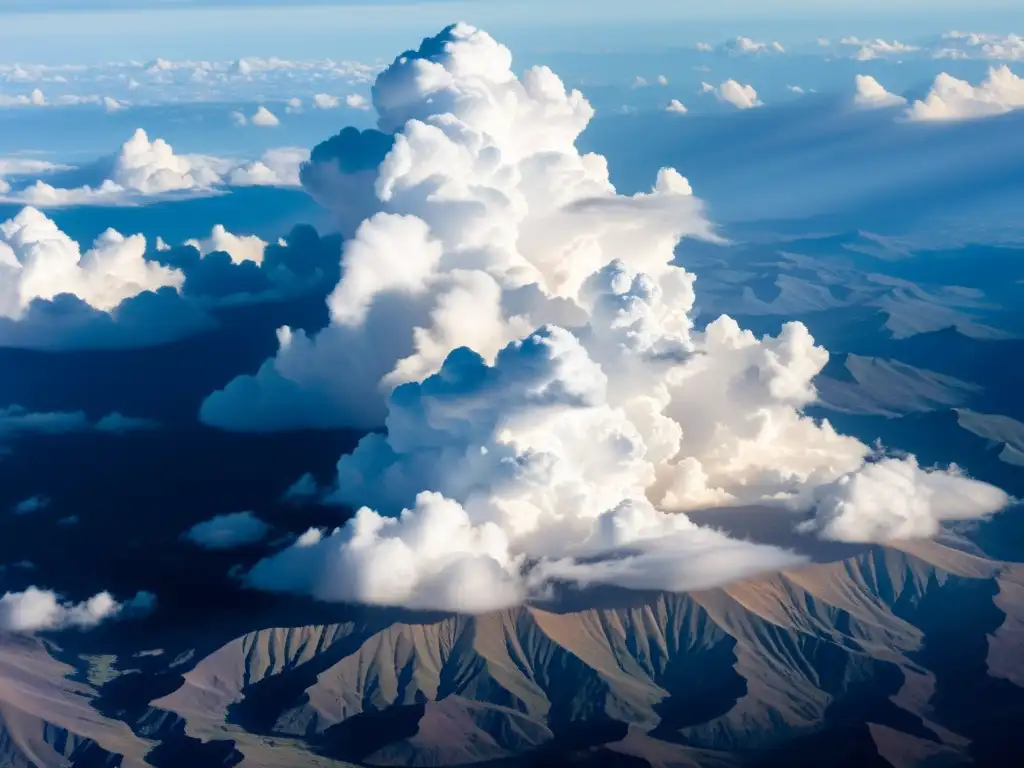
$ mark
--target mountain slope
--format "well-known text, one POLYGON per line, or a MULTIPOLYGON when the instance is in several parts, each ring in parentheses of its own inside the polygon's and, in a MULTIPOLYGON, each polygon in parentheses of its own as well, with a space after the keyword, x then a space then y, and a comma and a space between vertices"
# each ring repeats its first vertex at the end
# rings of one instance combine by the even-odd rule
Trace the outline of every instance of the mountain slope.
POLYGON ((423 766, 465 764, 523 765, 573 759, 596 765, 629 759, 640 765, 726 765, 797 764, 834 742, 855 759, 882 766, 970 764, 976 744, 994 744, 974 718, 994 684, 1009 704, 1024 702, 1018 658, 1024 647, 1024 571, 939 543, 919 542, 888 548, 873 547, 846 558, 690 594, 604 592, 586 597, 595 607, 583 610, 530 605, 482 616, 403 616, 395 621, 382 611, 336 625, 269 628, 240 637, 197 662, 174 692, 152 702, 153 711, 175 713, 191 738, 233 741, 248 765, 275 765, 274 750, 318 760, 373 765, 423 766), (969 666, 976 685, 958 698, 946 695, 946 685, 969 666), (945 636, 963 632, 959 660, 944 653, 945 636), (970 626, 950 627, 971 614, 970 626))

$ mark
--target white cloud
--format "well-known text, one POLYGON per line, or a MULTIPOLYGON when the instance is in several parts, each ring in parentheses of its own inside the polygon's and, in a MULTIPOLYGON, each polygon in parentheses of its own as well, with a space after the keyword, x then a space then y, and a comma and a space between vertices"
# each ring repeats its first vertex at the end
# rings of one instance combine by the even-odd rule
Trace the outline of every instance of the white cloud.
POLYGON ((230 114, 233 123, 237 126, 242 127, 248 125, 248 117, 243 113, 239 111, 232 111, 230 114))
POLYGON ((787 85, 786 87, 789 92, 800 95, 806 93, 805 89, 800 86, 792 85, 787 85))
POLYGON ((29 633, 70 629, 91 629, 105 621, 120 617, 143 615, 152 611, 155 606, 155 598, 151 593, 141 592, 125 603, 119 603, 107 592, 102 592, 80 603, 64 602, 52 591, 30 587, 23 592, 6 592, 0 600, 0 632, 29 633))
POLYGON ((280 120, 269 110, 264 106, 260 106, 250 118, 252 125, 259 127, 275 127, 280 125, 280 120))
POLYGON ((756 90, 750 84, 744 85, 731 79, 724 82, 717 88, 707 83, 702 83, 702 92, 714 94, 719 101, 731 104, 739 109, 748 109, 763 106, 763 102, 759 100, 756 90))
POLYGON ((154 196, 184 192, 207 191, 220 182, 216 159, 197 155, 177 155, 168 143, 158 138, 151 141, 144 130, 138 129, 129 140, 124 143, 115 159, 112 176, 97 187, 56 188, 40 180, 12 197, 18 201, 40 206, 49 206, 100 203, 112 203, 139 196, 154 196))
POLYGON ((726 42, 719 46, 719 51, 732 55, 742 55, 776 53, 785 53, 785 48, 778 42, 763 42, 757 41, 745 36, 739 36, 726 42))
POLYGON ((265 151, 260 159, 236 167, 227 174, 227 182, 233 186, 300 186, 300 171, 302 164, 309 160, 310 154, 308 149, 293 147, 283 147, 265 151))
POLYGON ((0 183, 5 189, 6 200, 41 207, 53 207, 79 205, 114 205, 133 204, 168 196, 221 194, 223 185, 242 186, 299 186, 299 168, 309 157, 309 150, 296 147, 283 147, 265 151, 259 160, 239 161, 194 154, 176 154, 168 143, 158 138, 151 141, 144 130, 138 129, 131 138, 123 144, 115 159, 112 176, 96 186, 61 188, 39 180, 28 186, 13 192, 3 178, 6 168, 11 168, 9 175, 53 172, 67 167, 43 163, 33 172, 26 161, 18 165, 3 165, 14 161, 0 160, 0 183))
POLYGON ((990 68, 985 79, 976 86, 945 73, 938 74, 925 100, 915 101, 908 109, 908 116, 915 120, 959 120, 981 118, 997 115, 1024 108, 1024 80, 1012 72, 1008 66, 990 68))
POLYGON ((933 56, 940 59, 974 59, 1016 61, 1024 60, 1024 36, 1016 34, 1001 35, 982 33, 954 32, 944 34, 932 48, 933 56))
POLYGON ((232 262, 238 264, 248 260, 258 264, 262 262, 267 243, 257 236, 253 235, 236 235, 227 231, 223 225, 215 225, 209 237, 202 240, 190 239, 184 244, 193 246, 203 255, 217 251, 226 252, 231 258, 232 262))
POLYGON ((669 86, 669 80, 666 75, 661 74, 657 76, 656 81, 659 85, 664 86, 669 86))
MULTIPOLYGON (((277 356, 206 400, 200 416, 207 423, 235 429, 268 430, 295 427, 379 426, 339 461, 330 501, 359 509, 353 520, 334 532, 310 531, 292 546, 260 562, 247 577, 253 587, 341 600, 479 612, 546 593, 554 580, 676 590, 701 588, 802 561, 790 551, 735 540, 691 522, 685 512, 712 507, 776 504, 823 516, 841 478, 868 473, 869 447, 802 413, 817 398, 813 382, 829 360, 802 323, 786 323, 777 336, 757 337, 724 315, 700 330, 693 328, 694 276, 675 262, 681 237, 716 238, 687 180, 672 168, 661 169, 649 194, 619 195, 611 185, 604 157, 581 154, 574 144, 594 113, 588 102, 543 67, 515 77, 509 51, 481 32, 460 24, 395 61, 378 79, 373 92, 381 129, 398 131, 372 182, 377 209, 343 247, 343 276, 329 298, 330 326, 313 336, 283 328, 277 356)), ((357 154, 332 158, 337 165, 361 171, 369 135, 347 133, 331 141, 357 154)), ((948 482, 965 498, 974 496, 961 477, 948 482)), ((980 507, 967 505, 957 514, 975 516, 980 507)))
POLYGON ((340 101, 338 97, 324 93, 316 93, 313 98, 313 104, 316 109, 334 109, 340 107, 340 101))
POLYGON ((370 105, 362 94, 348 94, 345 98, 345 102, 347 107, 360 110, 370 110, 370 105))
POLYGON ((647 80, 641 76, 636 76, 633 81, 631 86, 633 89, 646 87, 648 84, 647 80))
POLYGON ((125 106, 125 104, 111 97, 108 96, 103 98, 103 104, 106 111, 110 113, 122 110, 125 106))
POLYGON ((904 44, 897 40, 890 42, 879 38, 862 40, 856 37, 847 37, 840 40, 840 45, 850 47, 856 47, 857 51, 853 54, 853 58, 859 61, 865 61, 894 56, 915 53, 921 50, 919 46, 904 44))
POLYGON ((684 105, 677 99, 672 99, 665 108, 666 111, 678 114, 684 114, 688 111, 685 105, 684 105))
POLYGON ((287 101, 285 110, 287 114, 301 113, 305 108, 301 99, 297 97, 293 97, 287 101))
POLYGON ((924 471, 915 461, 887 458, 867 465, 855 472, 841 477, 816 491, 816 518, 806 526, 819 531, 824 538, 853 542, 883 541, 932 537, 938 534, 944 521, 972 519, 991 515, 1007 506, 1010 500, 1004 492, 987 484, 964 477, 955 466, 943 471, 924 471))
POLYGON ((714 50, 713 45, 703 42, 697 42, 694 47, 697 51, 704 52, 710 52, 714 50))
POLYGON ((854 105, 863 108, 882 108, 902 105, 906 103, 906 99, 901 96, 888 92, 874 77, 863 75, 857 75, 855 79, 856 91, 854 97, 854 105))
POLYGON ((78 244, 64 233, 52 220, 35 208, 26 207, 16 216, 0 225, 0 317, 18 319, 35 299, 52 299, 62 293, 72 294, 96 309, 108 312, 125 300, 146 291, 154 291, 162 287, 180 288, 184 280, 184 274, 145 259, 146 241, 142 235, 123 236, 111 228, 99 236, 91 249, 83 254, 78 244))
POLYGON ((263 539, 270 529, 269 525, 250 512, 241 512, 221 515, 195 525, 184 534, 183 538, 201 547, 216 550, 231 549, 255 543, 263 539))

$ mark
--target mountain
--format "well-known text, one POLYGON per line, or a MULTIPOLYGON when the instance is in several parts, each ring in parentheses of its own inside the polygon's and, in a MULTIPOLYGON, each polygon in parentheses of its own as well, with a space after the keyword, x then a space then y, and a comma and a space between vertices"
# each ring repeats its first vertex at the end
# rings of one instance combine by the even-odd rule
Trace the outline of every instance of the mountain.
POLYGON ((1009 755, 1024 761, 1024 746, 1002 726, 1024 711, 1024 566, 987 560, 961 541, 864 548, 838 547, 804 568, 762 576, 711 590, 679 594, 608 591, 567 595, 556 605, 528 605, 480 616, 398 614, 392 611, 338 607, 337 623, 271 625, 193 653, 149 653, 98 660, 93 656, 69 667, 70 648, 11 638, 0 639, 0 765, 113 765, 140 765, 350 766, 532 765, 687 766, 728 767, 814 765, 884 766, 1005 765, 1009 755))

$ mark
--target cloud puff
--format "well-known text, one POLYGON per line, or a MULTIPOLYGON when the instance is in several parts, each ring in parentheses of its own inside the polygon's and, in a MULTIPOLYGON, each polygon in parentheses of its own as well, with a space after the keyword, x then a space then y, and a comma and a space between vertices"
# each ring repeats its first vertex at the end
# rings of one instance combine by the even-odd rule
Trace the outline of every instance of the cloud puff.
POLYGON ((27 498, 14 505, 12 512, 17 515, 24 515, 33 514, 47 508, 50 504, 50 499, 45 495, 37 495, 27 498))
POLYGON ((815 518, 805 527, 819 531, 824 538, 852 542, 869 542, 932 537, 939 532, 944 521, 963 520, 988 516, 1006 507, 1011 501, 1004 492, 987 484, 964 477, 955 466, 943 471, 924 471, 913 459, 901 460, 885 458, 818 489, 816 493, 815 518))
MULTIPOLYGON (((337 173, 369 174, 365 158, 394 130, 389 149, 372 175, 377 211, 365 219, 343 251, 342 277, 328 300, 332 324, 314 337, 282 328, 278 356, 205 401, 202 420, 232 429, 359 426, 379 428, 339 461, 329 501, 359 510, 351 522, 332 532, 314 530, 253 568, 247 582, 256 588, 305 594, 323 599, 478 612, 546 594, 558 581, 675 590, 701 588, 802 561, 793 552, 736 540, 692 523, 685 512, 716 507, 775 504, 824 515, 831 488, 847 477, 873 479, 869 447, 802 413, 817 397, 813 382, 829 360, 802 323, 786 323, 777 336, 758 337, 725 315, 698 330, 693 323, 695 276, 676 264, 676 247, 683 237, 716 238, 687 180, 673 169, 661 169, 649 194, 619 195, 610 183, 604 157, 580 154, 574 145, 594 111, 545 67, 514 76, 509 51, 480 30, 457 24, 395 60, 373 86, 380 132, 339 134, 320 159, 337 173)), ((961 506, 960 515, 977 515, 978 506, 961 506)))
POLYGON ((52 591, 30 587, 23 592, 9 592, 0 597, 0 632, 29 633, 70 629, 91 629, 103 622, 117 618, 145 615, 155 609, 156 597, 150 593, 142 591, 125 603, 119 603, 107 592, 102 592, 80 603, 64 602, 52 591))
POLYGON ((863 75, 857 75, 855 79, 856 89, 854 97, 854 104, 861 108, 881 108, 905 105, 907 100, 901 96, 888 92, 874 77, 863 75))
POLYGON ((347 107, 360 110, 370 110, 370 105, 362 94, 348 94, 345 98, 345 102, 347 107))
MULTIPOLYGON (((307 149, 290 147, 267 150, 259 160, 240 162, 196 154, 178 155, 166 141, 158 138, 151 140, 145 130, 139 129, 121 147, 110 168, 110 176, 97 185, 68 188, 57 187, 40 180, 13 193, 7 184, 0 191, 7 195, 7 200, 43 207, 78 205, 113 205, 138 203, 170 196, 220 194, 224 185, 243 186, 299 186, 299 167, 310 157, 307 149)), ((39 169, 36 173, 51 172, 62 167, 53 166, 39 169)), ((22 165, 24 176, 32 172, 22 165)), ((0 185, 4 169, 0 165, 0 185)))
POLYGON ((146 239, 140 235, 125 236, 111 229, 99 235, 92 248, 83 253, 80 246, 37 209, 29 207, 0 225, 0 342, 1 346, 50 349, 99 348, 145 345, 169 341, 208 327, 214 322, 203 307, 186 302, 180 293, 188 279, 181 269, 146 258, 146 239))
POLYGON ((917 52, 921 50, 920 46, 908 45, 896 40, 889 42, 882 39, 863 40, 856 37, 847 37, 840 40, 840 45, 856 47, 857 50, 852 57, 859 61, 865 61, 917 52))
POLYGON ((313 100, 314 107, 318 109, 334 109, 339 107, 341 102, 338 97, 324 93, 319 93, 314 95, 313 100))
POLYGON ((267 243, 257 236, 253 235, 236 235, 228 232, 223 225, 215 225, 212 230, 210 236, 201 240, 189 239, 184 244, 195 247, 202 256, 218 251, 226 253, 230 256, 233 263, 238 264, 248 260, 257 264, 262 262, 267 243))
POLYGON ((1016 61, 1024 60, 1024 37, 1017 34, 1000 35, 988 33, 971 33, 954 31, 943 34, 937 43, 930 47, 934 58, 947 59, 979 59, 1016 61))
POLYGON ((109 311, 125 300, 145 291, 156 291, 163 287, 179 288, 185 279, 183 274, 145 259, 146 241, 140 234, 126 237, 111 229, 100 235, 91 249, 83 254, 78 245, 44 214, 35 208, 26 207, 16 216, 0 225, 0 316, 15 319, 21 318, 35 299, 50 300, 61 294, 72 294, 96 310, 109 311))
POLYGON ((714 94, 719 101, 730 104, 740 109, 748 109, 763 106, 763 102, 759 100, 756 90, 750 85, 743 85, 733 79, 724 82, 717 88, 707 83, 702 83, 702 92, 714 94))
POLYGON ((275 127, 280 125, 280 120, 269 110, 264 106, 260 106, 250 118, 252 125, 259 127, 275 127))
POLYGON ((210 158, 199 156, 176 155, 168 143, 158 138, 151 141, 144 130, 138 129, 129 140, 124 143, 114 161, 111 178, 105 180, 97 187, 85 186, 71 189, 57 188, 40 180, 18 193, 16 200, 42 206, 113 202, 126 197, 164 195, 170 193, 203 190, 207 191, 220 182, 220 177, 210 158))
POLYGON ((300 186, 300 168, 310 159, 310 150, 296 147, 282 147, 265 151, 259 160, 244 164, 232 169, 226 176, 227 182, 233 186, 300 186))
POLYGON ((985 79, 977 87, 943 72, 938 75, 925 99, 916 101, 908 108, 907 113, 911 119, 925 121, 942 121, 981 118, 997 115, 1024 108, 1024 80, 1013 73, 1007 65, 990 68, 985 79))
POLYGON ((684 114, 688 112, 688 108, 677 99, 672 99, 665 108, 666 111, 678 114, 684 114))
POLYGON ((184 534, 183 538, 201 547, 216 550, 230 549, 255 543, 263 539, 270 530, 270 526, 250 512, 241 512, 221 515, 195 525, 184 534))
POLYGON ((744 36, 738 36, 722 44, 718 47, 718 51, 730 55, 773 54, 784 53, 785 49, 778 41, 766 42, 756 41, 751 38, 744 36))

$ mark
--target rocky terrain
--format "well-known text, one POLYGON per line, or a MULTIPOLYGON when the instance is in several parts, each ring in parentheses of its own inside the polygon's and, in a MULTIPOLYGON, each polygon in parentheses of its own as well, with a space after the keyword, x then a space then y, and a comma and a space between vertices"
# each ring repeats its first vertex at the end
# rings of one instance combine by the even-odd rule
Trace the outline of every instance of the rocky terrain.
POLYGON ((805 568, 687 594, 608 593, 567 595, 554 606, 532 605, 481 616, 399 615, 385 610, 341 609, 338 623, 271 626, 235 637, 214 648, 155 650, 119 657, 73 656, 73 635, 49 641, 5 637, 0 644, 0 766, 180 765, 325 766, 558 765, 715 766, 817 765, 826 753, 830 765, 871 766, 1010 765, 1010 757, 1024 758, 1024 746, 1001 726, 1024 712, 1024 568, 987 559, 962 541, 829 552, 805 568))

